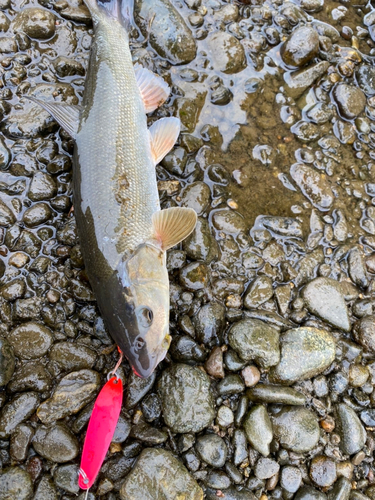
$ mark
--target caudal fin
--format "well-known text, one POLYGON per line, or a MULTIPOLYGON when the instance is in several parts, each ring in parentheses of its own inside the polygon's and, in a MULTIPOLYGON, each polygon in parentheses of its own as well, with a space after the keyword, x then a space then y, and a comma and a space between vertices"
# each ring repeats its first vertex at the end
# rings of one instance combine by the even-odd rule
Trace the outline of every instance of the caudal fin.
POLYGON ((98 15, 100 11, 104 11, 111 17, 118 20, 123 24, 126 29, 129 29, 133 22, 134 4, 134 0, 84 0, 91 13, 93 17, 98 15))

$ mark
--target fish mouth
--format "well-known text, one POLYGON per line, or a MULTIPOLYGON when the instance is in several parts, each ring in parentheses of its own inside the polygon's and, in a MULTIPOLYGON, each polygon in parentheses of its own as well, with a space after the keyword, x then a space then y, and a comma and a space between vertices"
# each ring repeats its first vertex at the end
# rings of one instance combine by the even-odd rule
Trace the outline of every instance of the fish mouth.
POLYGON ((143 378, 147 378, 152 375, 158 364, 163 358, 155 354, 151 355, 148 351, 146 343, 143 340, 143 343, 137 341, 131 349, 124 352, 133 371, 138 377, 143 378))

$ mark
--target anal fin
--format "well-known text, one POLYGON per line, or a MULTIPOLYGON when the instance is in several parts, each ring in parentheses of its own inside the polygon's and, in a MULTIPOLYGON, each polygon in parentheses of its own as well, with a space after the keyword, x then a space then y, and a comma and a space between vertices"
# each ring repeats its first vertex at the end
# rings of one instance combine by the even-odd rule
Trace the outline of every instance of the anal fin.
POLYGON ((45 110, 51 114, 51 115, 61 127, 75 139, 78 131, 79 122, 81 107, 77 105, 70 105, 62 103, 49 102, 40 100, 32 96, 25 95, 26 98, 38 104, 45 110))
POLYGON ((168 97, 170 93, 170 89, 167 83, 162 78, 138 64, 134 66, 137 83, 145 106, 146 113, 150 113, 159 107, 168 97))
POLYGON ((172 148, 176 141, 180 132, 180 119, 173 117, 166 117, 168 118, 163 118, 155 122, 149 129, 151 140, 151 149, 155 164, 159 163, 172 148))
POLYGON ((174 246, 183 240, 194 230, 197 220, 197 215, 195 211, 190 208, 174 207, 158 211, 153 214, 152 219, 154 229, 155 237, 161 244, 163 250, 165 251, 174 246))

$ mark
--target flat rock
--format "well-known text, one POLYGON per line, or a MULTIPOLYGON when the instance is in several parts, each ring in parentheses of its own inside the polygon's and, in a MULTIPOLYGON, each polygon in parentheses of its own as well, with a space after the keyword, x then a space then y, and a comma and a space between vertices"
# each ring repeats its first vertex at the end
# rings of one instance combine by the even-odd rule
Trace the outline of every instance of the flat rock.
POLYGON ((139 457, 135 466, 127 476, 120 490, 120 498, 123 500, 154 500, 158 498, 165 500, 203 500, 203 492, 197 483, 191 476, 181 462, 173 456, 171 452, 161 449, 144 449, 139 457))
POLYGON ((101 382, 99 373, 92 370, 86 369, 70 373, 61 379, 56 388, 51 398, 42 403, 38 409, 37 414, 40 420, 45 424, 49 424, 55 421, 78 412, 96 396, 100 388, 101 382))
POLYGON ((279 331, 266 323, 256 319, 245 319, 234 324, 231 328, 228 335, 228 341, 230 345, 239 355, 245 361, 254 361, 262 367, 265 368, 276 365, 279 361, 280 357, 279 338, 279 331))
POLYGON ((215 415, 213 398, 210 386, 210 379, 206 374, 197 368, 182 364, 176 364, 163 372, 158 384, 158 389, 162 402, 163 416, 166 423, 173 432, 181 433, 192 432, 199 432, 210 425, 215 415))
POLYGON ((314 328, 308 327, 304 327, 289 330, 280 337, 281 349, 281 356, 280 363, 270 371, 270 381, 289 385, 301 380, 305 380, 313 377, 324 371, 333 361, 335 356, 335 343, 332 337, 328 332, 314 328))
POLYGON ((351 328, 349 320, 348 309, 341 290, 340 284, 331 278, 321 277, 313 280, 305 287, 302 294, 305 301, 306 305, 310 312, 314 314, 328 323, 336 327, 348 332, 351 328))

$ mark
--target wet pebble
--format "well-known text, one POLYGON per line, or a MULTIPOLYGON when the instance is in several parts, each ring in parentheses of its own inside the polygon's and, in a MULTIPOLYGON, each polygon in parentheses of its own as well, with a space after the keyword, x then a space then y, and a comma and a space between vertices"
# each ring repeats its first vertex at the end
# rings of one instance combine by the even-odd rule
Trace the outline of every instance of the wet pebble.
POLYGON ((329 492, 327 496, 329 500, 348 500, 350 496, 350 494, 352 490, 352 485, 350 480, 349 480, 345 477, 340 477, 336 482, 334 486, 329 492))
POLYGON ((273 292, 272 281, 270 277, 264 276, 259 276, 254 282, 250 284, 249 289, 248 289, 244 298, 244 306, 249 309, 257 308, 273 296, 273 292))
POLYGON ((204 305, 198 312, 195 322, 197 340, 201 343, 211 345, 220 343, 222 339, 222 334, 225 327, 225 309, 223 305, 215 302, 204 305))
POLYGON ((167 441, 168 437, 168 433, 166 431, 162 431, 152 426, 145 423, 142 423, 132 426, 130 436, 144 443, 149 446, 154 446, 159 445, 167 441))
POLYGON ((48 204, 44 203, 38 203, 26 210, 23 216, 23 222, 29 227, 35 227, 48 221, 52 216, 52 212, 48 204))
POLYGON ((290 493, 296 493, 299 489, 301 485, 302 481, 302 475, 300 470, 296 467, 287 465, 287 466, 282 467, 280 477, 280 484, 282 488, 286 491, 290 493))
POLYGON ((358 69, 356 73, 356 77, 358 82, 358 84, 361 89, 367 96, 371 96, 375 95, 375 68, 372 66, 364 64, 361 64, 358 69))
POLYGON ((136 464, 126 478, 120 489, 120 499, 127 500, 152 499, 159 496, 167 500, 173 500, 180 498, 186 500, 203 500, 203 491, 181 463, 179 460, 174 457, 170 451, 159 449, 144 449, 139 457, 136 464))
POLYGON ((279 342, 279 333, 276 329, 266 323, 256 319, 246 319, 235 323, 231 328, 228 335, 228 340, 230 345, 239 355, 245 361, 254 361, 262 367, 265 368, 276 365, 279 361, 280 357, 279 342))
POLYGON ((31 500, 33 493, 33 486, 30 474, 20 467, 14 466, 0 472, 0 498, 7 500, 31 500))
POLYGON ((190 291, 194 291, 204 289, 208 285, 209 279, 209 271, 208 267, 204 264, 199 262, 192 262, 181 269, 180 274, 180 281, 183 286, 190 291))
POLYGON ((15 429, 11 436, 10 447, 10 453, 13 460, 19 461, 23 461, 26 459, 29 447, 31 442, 34 435, 34 429, 30 425, 24 424, 19 424, 15 429))
POLYGON ((48 460, 58 463, 63 463, 73 460, 78 455, 79 447, 77 439, 64 424, 56 423, 58 424, 47 426, 39 426, 36 431, 33 441, 33 447, 37 453, 48 460))
POLYGON ((47 39, 52 37, 55 32, 55 26, 56 16, 48 10, 37 7, 23 9, 23 10, 17 14, 12 24, 13 30, 16 32, 23 32, 31 38, 42 39, 47 39))
POLYGON ((268 479, 278 473, 280 466, 275 460, 268 458, 261 458, 257 462, 254 470, 255 476, 259 479, 268 479))
POLYGON ((273 438, 272 424, 266 409, 263 405, 256 405, 251 408, 244 421, 243 425, 248 440, 252 447, 265 457, 269 456, 270 450, 270 444, 273 438))
POLYGON ((256 387, 252 388, 247 391, 247 395, 250 400, 257 403, 267 403, 280 404, 295 405, 297 406, 305 404, 306 400, 305 396, 300 392, 290 387, 284 387, 275 385, 257 384, 256 387))
POLYGON ((158 390, 161 398, 163 413, 163 417, 167 425, 171 428, 173 432, 198 432, 209 426, 214 417, 214 412, 212 394, 210 391, 210 380, 208 376, 197 368, 182 364, 177 364, 163 372, 158 384, 158 390))
POLYGON ((54 474, 54 481, 57 487, 62 489, 67 492, 77 495, 79 492, 79 488, 77 478, 79 474, 79 469, 78 465, 68 464, 70 465, 63 465, 56 468, 54 474))
POLYGON ((211 353, 205 363, 205 368, 208 374, 213 377, 218 378, 224 378, 225 373, 223 363, 223 353, 220 347, 217 346, 212 349, 211 353))
POLYGON ((303 290, 303 295, 306 305, 310 312, 316 315, 330 324, 346 331, 350 331, 350 325, 348 311, 339 283, 332 279, 323 277, 321 278, 317 278, 309 283, 303 290))
POLYGON ((8 383, 12 378, 14 372, 15 366, 15 358, 12 346, 6 339, 0 338, 0 386, 4 386, 8 384, 8 383))
POLYGON ((26 289, 26 284, 24 280, 22 279, 17 279, 8 283, 1 288, 1 294, 5 300, 9 301, 13 301, 15 300, 23 297, 25 293, 26 289))
POLYGON ((95 397, 101 385, 100 376, 96 371, 86 369, 70 373, 61 379, 56 388, 51 398, 43 402, 38 409, 37 414, 39 419, 45 424, 50 424, 55 421, 78 412, 95 397))
POLYGON ((241 393, 244 389, 244 383, 242 379, 239 375, 235 374, 229 374, 220 381, 217 386, 218 393, 222 396, 228 396, 234 394, 241 393))
POLYGON ((144 379, 139 377, 132 372, 127 382, 127 390, 124 405, 126 409, 130 409, 137 405, 138 402, 142 400, 152 387, 155 381, 156 376, 154 372, 150 377, 144 379))
POLYGON ((33 176, 30 186, 28 194, 29 198, 33 201, 37 201, 48 200, 54 197, 57 193, 57 188, 55 180, 50 175, 40 171, 37 171, 33 176))
POLYGON ((297 99, 302 96, 302 95, 311 85, 325 74, 330 64, 326 61, 321 61, 307 67, 297 71, 289 72, 284 74, 284 78, 286 85, 286 92, 291 98, 297 99))
POLYGON ((356 453, 362 449, 365 443, 366 437, 366 432, 354 410, 342 402, 336 406, 336 424, 337 430, 341 438, 340 443, 340 447, 343 452, 350 455, 356 453))
POLYGON ((16 355, 21 358, 29 360, 30 359, 39 358, 45 354, 46 354, 53 342, 53 337, 51 331, 46 326, 32 321, 19 326, 10 332, 8 339, 12 346, 16 355))
POLYGON ((295 496, 296 500, 326 500, 327 498, 325 494, 317 489, 311 486, 307 486, 305 485, 300 488, 297 492, 295 496))
POLYGON ((294 30, 286 42, 282 45, 281 52, 281 56, 283 60, 288 66, 301 67, 317 56, 319 49, 319 35, 311 26, 303 26, 294 30))
POLYGON ((358 87, 344 83, 339 83, 335 88, 333 92, 333 96, 336 103, 338 107, 339 112, 342 117, 346 119, 353 119, 360 115, 364 109, 366 104, 366 98, 363 92, 358 87))
POLYGON ((306 197, 315 207, 322 211, 328 210, 331 206, 334 200, 334 197, 328 180, 311 167, 303 164, 293 164, 290 170, 291 176, 306 197))
POLYGON ((174 6, 167 0, 143 0, 135 4, 135 19, 139 26, 144 36, 148 36, 152 47, 161 57, 165 58, 175 65, 187 63, 191 61, 195 58, 197 48, 195 41, 190 30, 186 25, 182 17, 174 6))
POLYGON ((34 392, 25 392, 27 393, 22 393, 16 396, 8 403, 4 406, 1 412, 0 425, 0 438, 3 439, 9 437, 19 424, 27 420, 36 410, 39 404, 39 396, 34 392))
POLYGON ((371 353, 375 352, 375 316, 372 315, 364 317, 355 323, 353 330, 354 337, 356 341, 363 347, 365 351, 371 353))
POLYGON ((0 201, 0 226, 7 227, 11 226, 16 220, 16 218, 12 210, 1 200, 0 201))
POLYGON ((245 383, 246 388, 247 387, 252 387, 256 385, 259 381, 261 375, 259 370, 256 366, 252 365, 248 365, 250 366, 246 366, 241 372, 241 375, 245 383))
POLYGON ((50 390, 52 385, 51 376, 44 366, 38 361, 36 362, 29 362, 18 366, 14 376, 8 386, 8 390, 12 392, 16 392, 28 390, 39 392, 44 392, 50 390))
POLYGON ((208 186, 204 182, 197 181, 187 186, 184 190, 181 195, 181 206, 191 208, 197 212, 198 216, 202 215, 209 205, 211 196, 210 190, 208 186))
POLYGON ((243 70, 246 66, 246 58, 244 49, 239 40, 238 40, 233 36, 226 32, 222 31, 217 31, 209 36, 207 40, 214 66, 217 70, 229 74, 237 73, 243 70))
POLYGON ((224 466, 227 456, 227 446, 222 438, 215 434, 206 434, 208 435, 201 436, 197 439, 195 448, 198 454, 203 461, 215 468, 220 468, 224 466))
POLYGON ((213 213, 212 220, 213 224, 217 230, 222 231, 229 234, 236 235, 240 232, 246 230, 246 225, 244 220, 242 216, 236 212, 229 210, 220 209, 213 213))
POLYGON ((325 456, 318 455, 311 460, 309 474, 311 479, 317 487, 325 488, 330 486, 337 480, 336 466, 335 462, 331 459, 325 456))
POLYGON ((183 248, 189 257, 194 260, 204 261, 208 263, 214 260, 218 257, 218 245, 212 234, 207 220, 200 218, 199 217, 194 231, 183 243, 183 248))
POLYGON ((280 443, 282 447, 293 452, 302 453, 312 450, 318 442, 320 435, 319 427, 317 419, 314 413, 304 408, 300 407, 284 406, 278 414, 272 416, 273 429, 275 437, 280 443))
POLYGON ((80 370, 86 368, 92 368, 97 358, 96 352, 84 345, 76 342, 60 342, 54 344, 51 349, 49 355, 50 360, 55 362, 63 371, 80 370))
POLYGON ((291 384, 300 380, 308 379, 321 373, 331 364, 334 359, 336 350, 334 341, 330 334, 323 330, 309 327, 305 327, 289 330, 280 337, 281 347, 281 357, 280 362, 271 372, 270 377, 273 382, 291 384))

